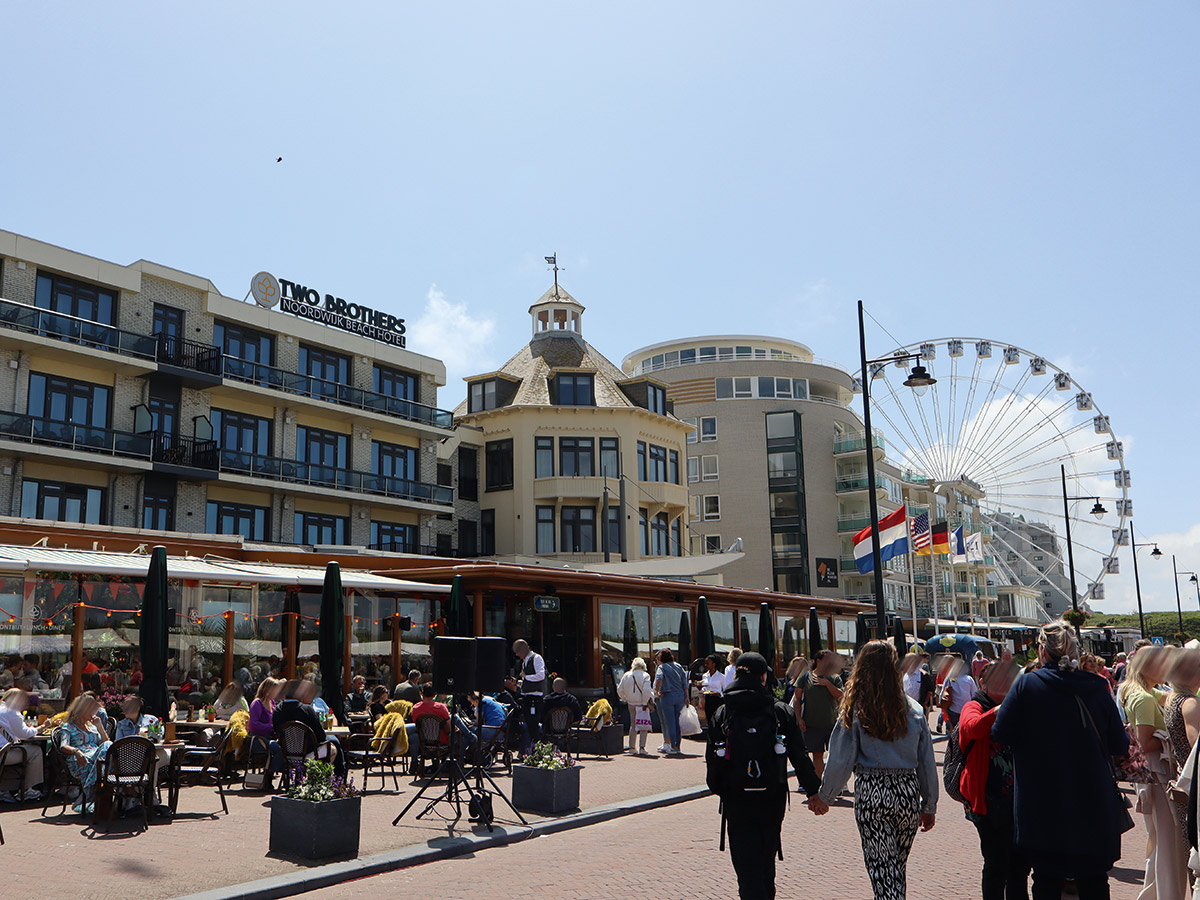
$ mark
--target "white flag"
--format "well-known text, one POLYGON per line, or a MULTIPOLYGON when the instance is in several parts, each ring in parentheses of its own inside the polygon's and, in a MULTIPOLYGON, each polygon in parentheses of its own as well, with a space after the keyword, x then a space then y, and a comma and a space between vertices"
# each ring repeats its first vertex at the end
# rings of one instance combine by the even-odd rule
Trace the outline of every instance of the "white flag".
POLYGON ((965 541, 966 559, 969 562, 983 563, 984 559, 982 540, 982 533, 975 533, 968 536, 965 541))

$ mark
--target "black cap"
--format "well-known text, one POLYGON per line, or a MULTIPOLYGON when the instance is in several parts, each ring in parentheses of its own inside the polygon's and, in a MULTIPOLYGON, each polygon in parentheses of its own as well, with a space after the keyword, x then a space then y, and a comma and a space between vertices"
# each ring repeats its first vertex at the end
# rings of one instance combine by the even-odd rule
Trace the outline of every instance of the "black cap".
POLYGON ((760 654, 756 652, 750 651, 740 655, 736 663, 737 669, 746 668, 753 677, 758 678, 765 674, 769 671, 769 667, 764 657, 760 654))

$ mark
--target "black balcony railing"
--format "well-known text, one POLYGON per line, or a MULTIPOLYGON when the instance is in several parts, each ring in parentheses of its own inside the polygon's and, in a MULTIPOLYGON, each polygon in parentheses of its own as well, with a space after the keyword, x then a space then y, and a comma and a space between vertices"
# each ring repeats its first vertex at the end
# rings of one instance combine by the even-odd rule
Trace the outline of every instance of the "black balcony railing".
POLYGON ((368 545, 367 549, 388 552, 396 552, 448 558, 467 558, 459 551, 453 548, 441 548, 431 545, 419 545, 412 543, 390 541, 392 542, 379 542, 368 545))
POLYGON ((157 342, 155 337, 130 332, 111 326, 7 300, 0 300, 0 327, 6 327, 30 334, 59 339, 88 347, 129 355, 148 360, 155 360, 157 342))
POLYGON ((351 491, 448 506, 453 504, 453 489, 431 484, 359 471, 222 449, 218 451, 221 470, 257 477, 347 491, 351 491))
POLYGON ((220 348, 170 335, 160 333, 156 335, 156 360, 161 363, 219 376, 222 368, 222 356, 220 348))
POLYGON ((15 413, 0 413, 0 438, 61 447, 68 449, 150 460, 153 456, 154 434, 134 434, 102 428, 60 422, 15 413))
POLYGON ((213 440, 199 440, 194 437, 185 437, 153 432, 149 436, 153 438, 153 461, 166 464, 213 470, 218 469, 219 463, 217 443, 213 440))
POLYGON ((451 429, 453 416, 451 412, 318 378, 290 372, 274 367, 248 362, 226 355, 223 364, 224 377, 330 402, 376 412, 442 428, 451 429))

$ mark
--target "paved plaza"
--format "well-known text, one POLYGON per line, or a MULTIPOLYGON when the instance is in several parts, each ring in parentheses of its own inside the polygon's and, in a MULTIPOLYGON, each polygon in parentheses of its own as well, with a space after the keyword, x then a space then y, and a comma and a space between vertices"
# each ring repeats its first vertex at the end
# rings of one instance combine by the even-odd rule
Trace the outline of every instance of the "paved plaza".
MULTIPOLYGON (((97 833, 78 814, 57 815, 57 805, 43 819, 40 806, 0 807, 0 823, 7 841, 0 854, 12 894, 134 900, 178 897, 277 876, 318 872, 318 868, 267 855, 269 807, 266 797, 235 789, 229 796, 230 815, 224 816, 212 788, 184 789, 177 818, 141 830, 140 818, 115 819, 106 833, 103 824, 97 833)), ((523 897, 578 898, 649 896, 661 900, 737 895, 728 855, 718 850, 719 822, 716 800, 710 796, 567 830, 309 892, 313 900, 415 896, 474 898, 484 884, 520 886, 523 897)), ((856 900, 870 896, 848 797, 821 819, 812 816, 796 794, 785 824, 779 896, 856 900)), ((910 865, 910 898, 977 898, 980 861, 975 833, 956 805, 944 800, 935 830, 917 837, 910 865)), ((701 744, 691 743, 692 754, 676 759, 619 756, 609 760, 584 758, 581 783, 581 808, 586 811, 704 784, 701 744)), ((448 806, 438 806, 436 815, 418 823, 415 809, 395 828, 390 822, 417 789, 417 783, 401 777, 401 790, 369 794, 363 799, 361 859, 410 847, 444 846, 465 835, 488 833, 464 821, 451 830, 448 806)), ((1124 838, 1125 857, 1114 872, 1113 900, 1133 900, 1140 884, 1146 836, 1139 817, 1137 827, 1124 838)), ((496 780, 507 792, 509 780, 500 774, 496 780)), ((500 821, 511 821, 511 813, 501 807, 500 821)))

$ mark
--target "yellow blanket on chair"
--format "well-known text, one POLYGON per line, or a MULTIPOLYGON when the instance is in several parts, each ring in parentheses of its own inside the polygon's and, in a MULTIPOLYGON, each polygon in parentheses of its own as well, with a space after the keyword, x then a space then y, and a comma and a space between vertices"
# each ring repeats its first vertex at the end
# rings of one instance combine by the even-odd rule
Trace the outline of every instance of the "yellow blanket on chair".
POLYGON ((405 725, 412 708, 412 703, 406 700, 394 700, 386 705, 387 712, 376 723, 374 735, 371 742, 374 749, 381 750, 389 745, 395 737, 395 751, 403 755, 408 752, 409 744, 405 725))
POLYGON ((248 740, 248 729, 249 713, 245 710, 237 710, 230 719, 227 730, 229 736, 225 749, 225 755, 231 755, 236 759, 241 759, 248 740))
POLYGON ((600 719, 599 724, 604 725, 611 724, 613 717, 613 713, 611 705, 607 699, 601 698, 592 703, 587 712, 586 719, 593 720, 600 719))

